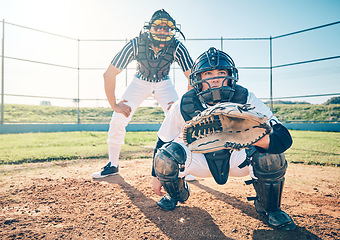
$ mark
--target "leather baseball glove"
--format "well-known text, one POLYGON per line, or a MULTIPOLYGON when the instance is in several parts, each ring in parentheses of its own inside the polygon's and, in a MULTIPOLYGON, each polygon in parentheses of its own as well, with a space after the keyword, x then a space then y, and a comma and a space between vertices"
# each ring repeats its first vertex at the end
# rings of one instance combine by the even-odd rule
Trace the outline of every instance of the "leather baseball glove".
POLYGON ((253 110, 255 108, 248 104, 226 103, 220 103, 208 108, 200 113, 191 120, 187 122, 183 129, 183 138, 185 143, 192 152, 201 153, 206 153, 218 151, 224 149, 229 149, 240 150, 248 147, 270 133, 272 129, 266 116, 253 110))

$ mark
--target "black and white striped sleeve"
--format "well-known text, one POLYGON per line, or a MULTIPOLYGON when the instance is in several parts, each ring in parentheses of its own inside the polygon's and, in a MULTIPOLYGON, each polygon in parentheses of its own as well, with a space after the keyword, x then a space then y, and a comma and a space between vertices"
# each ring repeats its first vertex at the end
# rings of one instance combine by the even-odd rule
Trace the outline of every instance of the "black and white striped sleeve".
POLYGON ((113 59, 111 63, 114 66, 121 70, 125 69, 129 63, 135 59, 135 53, 137 50, 137 44, 138 38, 136 37, 128 42, 123 48, 113 59))
POLYGON ((179 65, 183 71, 184 72, 192 68, 193 62, 192 58, 191 58, 189 53, 185 46, 180 42, 179 43, 176 50, 175 56, 175 60, 179 65))

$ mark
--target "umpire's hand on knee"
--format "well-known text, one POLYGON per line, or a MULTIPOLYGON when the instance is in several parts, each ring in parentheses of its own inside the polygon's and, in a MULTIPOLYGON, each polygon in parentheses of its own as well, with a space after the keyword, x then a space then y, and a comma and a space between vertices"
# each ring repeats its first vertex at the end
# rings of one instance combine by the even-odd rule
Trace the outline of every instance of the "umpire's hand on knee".
POLYGON ((118 104, 117 104, 112 108, 115 112, 123 114, 125 117, 129 117, 130 114, 132 109, 130 109, 132 108, 124 103, 128 101, 126 100, 122 99, 124 100, 119 101, 118 104))
POLYGON ((162 186, 160 182, 157 178, 158 177, 153 177, 152 182, 152 186, 154 191, 157 195, 162 196, 165 194, 162 190, 162 186))

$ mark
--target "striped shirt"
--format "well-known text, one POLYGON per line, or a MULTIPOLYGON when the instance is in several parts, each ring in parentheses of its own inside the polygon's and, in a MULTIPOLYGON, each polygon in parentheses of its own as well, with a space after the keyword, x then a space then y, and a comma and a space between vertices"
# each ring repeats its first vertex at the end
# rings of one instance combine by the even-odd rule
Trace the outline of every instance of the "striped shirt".
MULTIPOLYGON (((136 56, 138 52, 138 38, 140 37, 136 37, 128 42, 123 48, 114 58, 111 63, 114 66, 121 70, 125 69, 129 63, 136 59, 136 56)), ((179 43, 176 49, 175 50, 175 54, 174 61, 175 63, 176 61, 183 71, 184 72, 192 68, 193 62, 185 46, 180 42, 179 43)), ((154 56, 157 57, 160 53, 160 52, 154 56)))

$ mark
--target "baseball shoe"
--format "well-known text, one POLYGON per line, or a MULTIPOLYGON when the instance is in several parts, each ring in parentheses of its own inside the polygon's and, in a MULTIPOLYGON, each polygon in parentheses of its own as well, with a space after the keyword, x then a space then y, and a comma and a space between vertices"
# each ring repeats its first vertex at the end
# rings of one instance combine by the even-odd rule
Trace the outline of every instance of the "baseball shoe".
POLYGON ((189 174, 185 176, 185 180, 188 182, 197 180, 196 179, 195 176, 189 174))
POLYGON ((286 213, 280 209, 274 212, 266 212, 261 203, 257 198, 254 202, 256 212, 267 217, 268 225, 274 228, 289 231, 294 230, 296 229, 296 225, 292 218, 286 213))
POLYGON ((268 222, 269 226, 273 227, 274 228, 289 231, 294 230, 296 229, 296 225, 292 218, 286 213, 280 209, 278 211, 272 212, 267 212, 268 222))
POLYGON ((162 209, 167 210, 171 210, 175 209, 178 202, 178 201, 170 197, 169 194, 166 194, 165 196, 160 199, 157 203, 157 205, 161 207, 162 209))
POLYGON ((112 166, 111 168, 111 162, 110 162, 100 171, 96 172, 92 174, 92 178, 96 178, 94 179, 106 177, 112 175, 118 174, 119 170, 119 167, 116 167, 112 166))

